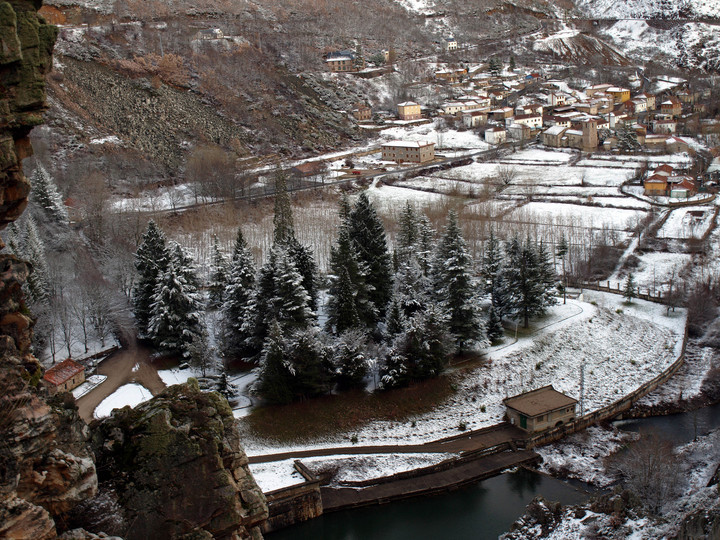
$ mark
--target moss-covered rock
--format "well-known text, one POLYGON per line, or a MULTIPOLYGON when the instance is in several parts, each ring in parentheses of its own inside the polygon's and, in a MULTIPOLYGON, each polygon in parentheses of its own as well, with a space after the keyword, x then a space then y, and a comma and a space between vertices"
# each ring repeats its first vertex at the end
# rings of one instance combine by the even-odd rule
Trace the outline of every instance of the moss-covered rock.
POLYGON ((105 533, 120 534, 128 540, 146 538, 202 538, 209 534, 216 538, 259 538, 258 525, 267 518, 267 508, 264 496, 249 472, 247 458, 242 449, 232 412, 225 399, 218 394, 201 392, 195 380, 191 379, 184 385, 172 386, 153 399, 133 409, 125 407, 110 417, 92 424, 93 446, 100 475, 101 491, 113 491, 117 496, 121 515, 118 521, 125 529, 105 533))

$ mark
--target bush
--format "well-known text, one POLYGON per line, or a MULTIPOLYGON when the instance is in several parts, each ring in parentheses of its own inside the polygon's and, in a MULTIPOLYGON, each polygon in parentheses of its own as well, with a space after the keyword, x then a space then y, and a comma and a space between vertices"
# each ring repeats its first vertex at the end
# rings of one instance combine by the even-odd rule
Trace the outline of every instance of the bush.
POLYGON ((466 431, 467 429, 467 424, 463 421, 461 421, 458 425, 459 432, 460 431, 466 431))

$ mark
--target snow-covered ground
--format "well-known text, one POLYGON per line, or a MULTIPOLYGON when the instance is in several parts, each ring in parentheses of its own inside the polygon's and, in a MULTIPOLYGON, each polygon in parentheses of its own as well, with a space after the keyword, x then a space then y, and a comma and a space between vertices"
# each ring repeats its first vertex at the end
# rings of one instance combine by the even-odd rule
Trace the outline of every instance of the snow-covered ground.
POLYGON ((147 401, 152 398, 152 394, 148 389, 141 385, 136 383, 131 383, 122 386, 102 401, 97 407, 94 412, 95 418, 102 418, 110 415, 113 409, 129 406, 134 407, 143 402, 147 401))
MULTIPOLYGON (((311 458, 303 458, 302 463, 316 475, 328 472, 332 473, 331 485, 367 480, 389 476, 397 473, 430 466, 457 456, 449 453, 437 453, 417 454, 409 453, 407 454, 373 454, 351 455, 334 455, 311 458)), ((306 480, 297 471, 294 466, 294 459, 273 462, 250 464, 250 469, 258 484, 265 493, 270 491, 302 483, 306 480)))
MULTIPOLYGON (((581 365, 585 372, 584 411, 588 412, 609 404, 634 390, 644 382, 651 379, 674 362, 680 351, 686 313, 681 310, 666 316, 664 306, 636 300, 628 307, 620 296, 593 292, 587 296, 598 305, 572 300, 551 308, 548 319, 536 322, 538 333, 514 341, 511 335, 505 343, 487 350, 487 364, 464 373, 457 381, 459 388, 454 396, 431 412, 402 422, 376 421, 358 429, 355 433, 360 444, 414 444, 427 442, 456 434, 461 423, 470 429, 477 429, 501 422, 504 413, 503 398, 552 383, 556 389, 579 399, 581 365)), ((302 444, 283 445, 258 439, 240 419, 244 443, 250 456, 311 448, 327 448, 347 445, 347 436, 340 434, 302 444)))
POLYGON ((531 202, 508 214, 508 219, 526 220, 530 219, 539 223, 551 223, 554 217, 564 217, 572 223, 585 226, 598 227, 607 226, 614 229, 628 230, 639 218, 639 213, 635 210, 615 208, 608 208, 571 204, 557 203, 531 202))
MULTIPOLYGON (((669 290, 671 283, 675 286, 682 281, 679 278, 681 272, 692 259, 691 255, 684 253, 649 252, 638 256, 640 263, 638 267, 632 270, 633 277, 638 287, 642 290, 647 290, 654 293, 669 290)), ((623 286, 624 281, 619 280, 610 280, 611 287, 623 286)))
POLYGON ((605 487, 617 480, 616 476, 606 469, 604 461, 607 457, 616 452, 627 443, 638 438, 637 433, 621 431, 615 428, 608 429, 596 426, 591 426, 585 430, 571 435, 559 442, 539 447, 534 449, 542 458, 541 470, 550 474, 574 478, 599 487, 605 487))
POLYGON ((713 224, 714 212, 714 207, 706 206, 696 206, 674 209, 656 236, 660 238, 684 239, 695 238, 701 238, 713 224))
POLYGON ((178 369, 158 370, 158 374, 165 385, 168 386, 185 383, 189 378, 199 376, 193 370, 188 368, 189 369, 178 369))
POLYGON ((76 400, 80 398, 88 393, 96 387, 103 383, 108 377, 104 375, 92 375, 86 379, 86 381, 74 389, 72 391, 73 396, 76 400))
POLYGON ((703 383, 709 371, 718 368, 719 364, 715 349, 710 347, 698 347, 690 346, 686 352, 684 364, 672 378, 653 392, 640 399, 636 405, 640 407, 651 407, 666 404, 676 403, 683 400, 691 400, 701 394, 703 383))

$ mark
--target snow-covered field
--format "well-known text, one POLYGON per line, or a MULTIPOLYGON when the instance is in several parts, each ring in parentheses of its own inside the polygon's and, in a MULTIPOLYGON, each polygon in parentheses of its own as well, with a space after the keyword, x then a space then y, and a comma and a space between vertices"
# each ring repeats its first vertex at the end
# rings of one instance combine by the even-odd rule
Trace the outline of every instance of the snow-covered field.
POLYGON ((706 233, 713 223, 714 213, 714 207, 704 206, 699 206, 695 207, 686 207, 673 210, 667 220, 657 234, 658 238, 684 239, 695 238, 700 238, 706 233))
MULTIPOLYGON (((549 384, 573 397, 580 398, 580 372, 584 365, 585 377, 584 411, 588 412, 609 404, 634 390, 645 381, 651 379, 674 362, 680 350, 686 314, 681 309, 667 317, 663 306, 637 300, 627 307, 620 296, 593 292, 589 298, 598 305, 571 300, 565 305, 554 305, 547 320, 537 322, 538 334, 518 339, 515 343, 510 336, 507 343, 487 350, 487 364, 466 373, 457 382, 459 389, 454 396, 431 412, 402 422, 374 421, 355 432, 359 444, 414 444, 427 442, 456 434, 461 423, 473 430, 499 423, 504 415, 502 400, 506 397, 549 384)), ((257 439, 241 420, 240 424, 246 449, 250 455, 314 448, 328 448, 347 445, 347 437, 341 434, 301 445, 281 445, 257 439)))
MULTIPOLYGON (((641 289, 656 292, 668 290, 671 282, 676 286, 680 281, 679 276, 684 267, 692 260, 692 256, 685 253, 649 252, 638 256, 640 264, 637 268, 632 270, 634 279, 637 285, 641 289)), ((611 287, 622 286, 624 282, 623 281, 611 282, 611 287)))
POLYGON ((148 389, 141 385, 136 383, 131 383, 122 386, 102 401, 97 407, 94 412, 95 418, 102 418, 110 415, 113 409, 129 406, 134 407, 152 398, 152 394, 148 389))
POLYGON ((639 218, 639 212, 634 210, 614 208, 606 208, 571 204, 536 202, 531 202, 515 210, 508 215, 507 219, 530 220, 540 223, 551 223, 553 218, 561 216, 575 224, 593 227, 607 226, 611 228, 624 230, 631 228, 639 218))

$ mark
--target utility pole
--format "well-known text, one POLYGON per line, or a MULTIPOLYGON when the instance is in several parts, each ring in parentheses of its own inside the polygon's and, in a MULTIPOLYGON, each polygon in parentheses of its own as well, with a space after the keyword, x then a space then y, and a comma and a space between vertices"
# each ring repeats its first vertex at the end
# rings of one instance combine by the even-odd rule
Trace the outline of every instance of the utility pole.
POLYGON ((580 416, 584 416, 584 400, 585 378, 585 361, 581 362, 580 383, 580 416))

